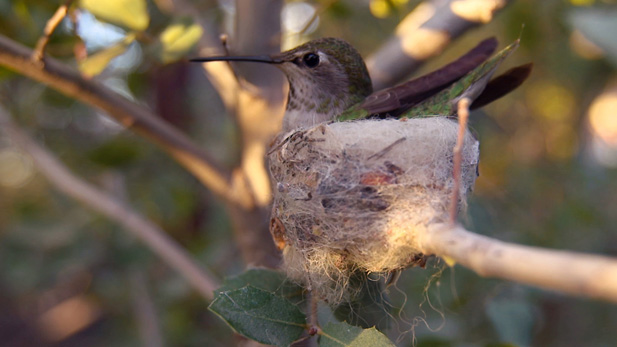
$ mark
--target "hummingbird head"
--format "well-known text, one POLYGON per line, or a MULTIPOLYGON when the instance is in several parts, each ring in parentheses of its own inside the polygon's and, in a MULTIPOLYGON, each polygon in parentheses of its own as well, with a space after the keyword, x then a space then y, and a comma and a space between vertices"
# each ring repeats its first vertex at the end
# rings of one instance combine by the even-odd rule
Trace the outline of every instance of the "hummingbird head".
POLYGON ((343 40, 335 38, 321 38, 306 43, 290 50, 268 56, 223 57, 203 58, 194 59, 191 61, 213 61, 217 60, 240 61, 249 61, 273 64, 283 71, 289 82, 289 91, 285 116, 283 120, 283 130, 286 131, 301 127, 307 127, 333 119, 344 110, 359 102, 372 93, 372 83, 365 64, 361 56, 350 44, 343 40))
POLYGON ((372 84, 365 64, 361 56, 349 43, 337 38, 323 38, 311 41, 288 51, 273 55, 272 59, 283 61, 278 66, 285 74, 289 82, 289 91, 286 114, 283 123, 283 129, 288 130, 298 127, 311 126, 321 122, 331 120, 347 108, 359 102, 372 93, 372 84))

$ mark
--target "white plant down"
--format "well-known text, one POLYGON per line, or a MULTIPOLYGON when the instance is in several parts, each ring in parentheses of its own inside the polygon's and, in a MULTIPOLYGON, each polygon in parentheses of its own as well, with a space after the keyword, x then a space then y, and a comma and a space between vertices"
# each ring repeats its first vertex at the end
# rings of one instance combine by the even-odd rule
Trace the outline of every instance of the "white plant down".
MULTIPOLYGON (((301 283, 329 303, 336 304, 353 298, 354 289, 348 287, 350 276, 356 271, 373 272, 387 272, 412 266, 420 252, 414 239, 417 232, 425 232, 429 224, 447 222, 453 183, 453 149, 457 141, 458 122, 443 117, 397 120, 367 120, 348 122, 323 123, 310 128, 293 131, 280 136, 271 149, 268 158, 275 192, 271 223, 271 231, 278 246, 283 250, 284 268, 290 278, 301 283)), ((465 208, 467 195, 472 189, 476 178, 479 158, 479 142, 467 131, 462 152, 462 180, 460 190, 459 208, 465 208)))

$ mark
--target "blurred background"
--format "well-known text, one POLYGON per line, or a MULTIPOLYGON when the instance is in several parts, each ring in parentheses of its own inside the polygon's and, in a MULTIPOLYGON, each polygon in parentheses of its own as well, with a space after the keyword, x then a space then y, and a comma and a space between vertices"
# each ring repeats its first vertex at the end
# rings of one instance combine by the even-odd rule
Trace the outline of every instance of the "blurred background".
MULTIPOLYGON (((529 80, 517 91, 473 114, 470 121, 481 141, 480 176, 469 208, 468 229, 502 240, 550 248, 617 256, 617 3, 607 0, 516 0, 499 12, 491 22, 468 32, 414 75, 447 63, 487 37, 496 35, 502 47, 521 36, 521 48, 506 61, 506 68, 532 61, 535 67, 529 80)), ((145 311, 150 314, 154 337, 170 346, 228 346, 241 342, 224 323, 207 310, 208 303, 158 257, 114 223, 56 191, 37 171, 31 159, 0 132, 0 346, 132 346, 146 343, 137 331, 145 311)), ((152 143, 127 130, 99 111, 0 66, 0 101, 29 133, 82 178, 117 193, 139 211, 163 228, 202 264, 221 277, 239 274, 246 267, 232 234, 234 216, 206 188, 152 143)), ((186 133, 228 167, 237 166, 241 155, 241 133, 199 64, 190 64, 182 57, 198 55, 194 47, 207 28, 175 10, 171 0, 144 0, 146 7, 119 10, 116 18, 97 13, 96 1, 80 1, 52 35, 47 54, 75 67, 121 94, 156 111, 163 118, 186 133)), ((403 345, 438 346, 614 346, 617 339, 617 305, 567 296, 500 280, 484 279, 461 267, 449 268, 434 260, 426 268, 406 270, 391 292, 400 320, 390 336, 403 345)), ((411 0, 322 0, 318 1, 287 1, 282 7, 282 45, 285 50, 313 37, 334 36, 348 40, 366 57, 393 34, 397 24, 420 2, 411 0)), ((0 0, 0 34, 32 48, 60 2, 42 0, 0 0)), ((186 1, 207 24, 233 36, 235 1, 186 1)))

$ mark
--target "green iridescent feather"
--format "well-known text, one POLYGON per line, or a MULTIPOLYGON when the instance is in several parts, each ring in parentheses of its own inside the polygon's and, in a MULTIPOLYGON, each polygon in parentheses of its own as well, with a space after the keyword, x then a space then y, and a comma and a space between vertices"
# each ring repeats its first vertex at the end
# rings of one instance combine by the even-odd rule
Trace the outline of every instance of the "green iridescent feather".
MULTIPOLYGON (((443 90, 402 114, 398 118, 422 118, 436 116, 450 116, 456 114, 456 103, 463 97, 468 97, 472 100, 478 97, 493 74, 502 61, 518 48, 519 44, 519 40, 517 40, 499 52, 446 89, 443 90)), ((362 119, 370 117, 370 113, 358 104, 356 104, 339 115, 335 121, 348 121, 362 119)))

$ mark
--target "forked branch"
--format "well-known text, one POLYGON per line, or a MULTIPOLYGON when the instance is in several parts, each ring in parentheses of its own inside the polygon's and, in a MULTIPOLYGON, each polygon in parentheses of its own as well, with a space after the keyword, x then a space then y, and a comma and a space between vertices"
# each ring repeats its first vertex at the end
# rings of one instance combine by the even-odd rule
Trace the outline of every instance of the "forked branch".
POLYGON ((123 125, 152 140, 168 152, 177 161, 217 195, 227 201, 244 208, 249 208, 253 206, 253 198, 245 186, 242 178, 233 179, 231 172, 222 167, 207 153, 200 148, 184 134, 158 117, 148 109, 121 96, 95 81, 85 79, 75 70, 53 59, 46 57, 44 65, 35 63, 31 59, 33 51, 3 36, 0 36, 0 65, 11 69, 51 87, 67 95, 90 105, 96 106, 123 125))
POLYGON ((511 0, 434 0, 423 2, 405 17, 397 27, 394 35, 377 51, 367 59, 367 66, 372 77, 374 89, 378 90, 397 83, 420 67, 425 61, 441 53, 450 42, 472 28, 490 22, 495 13, 507 5, 511 0))
POLYGON ((4 110, 0 107, 0 128, 7 132, 19 147, 31 156, 33 161, 41 173, 60 191, 121 225, 146 245, 167 264, 182 275, 206 300, 212 300, 214 291, 219 285, 218 280, 192 260, 185 250, 156 225, 139 214, 129 206, 76 176, 72 173, 50 153, 41 147, 16 125, 11 120, 4 110))
POLYGON ((53 33, 60 22, 64 19, 68 12, 68 10, 74 0, 66 0, 64 4, 60 5, 60 6, 46 24, 43 34, 39 39, 33 52, 32 56, 32 60, 36 62, 41 62, 43 58, 45 53, 45 49, 50 38, 53 33))

